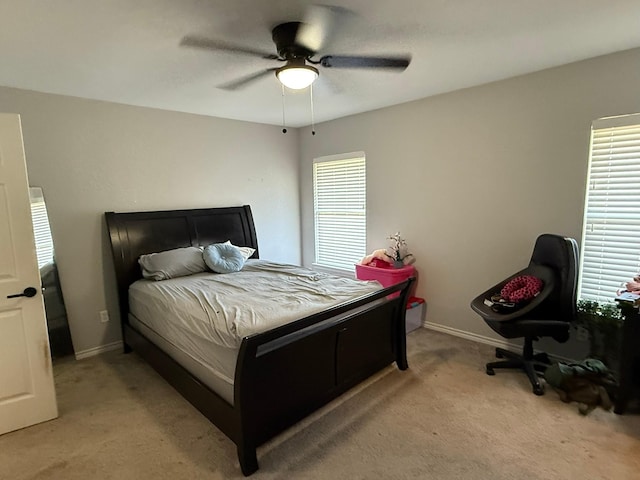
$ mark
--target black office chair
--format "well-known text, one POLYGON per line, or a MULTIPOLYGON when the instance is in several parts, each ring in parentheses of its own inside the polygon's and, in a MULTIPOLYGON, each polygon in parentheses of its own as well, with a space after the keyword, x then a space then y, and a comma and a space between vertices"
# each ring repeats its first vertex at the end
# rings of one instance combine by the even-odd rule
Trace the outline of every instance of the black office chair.
POLYGON ((486 373, 493 376, 495 368, 519 368, 525 371, 536 395, 544 395, 544 388, 539 379, 537 372, 544 372, 549 364, 549 358, 545 353, 533 354, 533 342, 542 337, 551 337, 560 342, 566 342, 569 337, 570 322, 574 321, 576 314, 576 295, 578 271, 578 251, 577 242, 573 239, 551 234, 543 234, 537 238, 529 266, 489 289, 471 301, 471 308, 482 317, 493 330, 505 338, 524 338, 524 346, 522 355, 500 348, 496 348, 496 357, 507 359, 486 364, 486 373), (497 293, 513 278, 528 275, 539 278, 544 282, 539 294, 520 308, 510 308, 501 304, 490 306, 488 300, 497 293))

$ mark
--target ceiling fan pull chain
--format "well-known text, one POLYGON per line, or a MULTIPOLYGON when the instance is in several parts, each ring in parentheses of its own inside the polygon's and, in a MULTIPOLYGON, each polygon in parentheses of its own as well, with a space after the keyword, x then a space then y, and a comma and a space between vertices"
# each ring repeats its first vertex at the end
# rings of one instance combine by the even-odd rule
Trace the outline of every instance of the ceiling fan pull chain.
POLYGON ((313 85, 312 83, 309 87, 310 91, 311 115, 311 124, 312 130, 311 132, 314 137, 316 133, 315 131, 314 116, 313 93, 313 85))
POLYGON ((284 85, 281 85, 282 89, 282 123, 283 127, 282 129, 282 133, 285 134, 287 133, 285 117, 285 89, 284 85))

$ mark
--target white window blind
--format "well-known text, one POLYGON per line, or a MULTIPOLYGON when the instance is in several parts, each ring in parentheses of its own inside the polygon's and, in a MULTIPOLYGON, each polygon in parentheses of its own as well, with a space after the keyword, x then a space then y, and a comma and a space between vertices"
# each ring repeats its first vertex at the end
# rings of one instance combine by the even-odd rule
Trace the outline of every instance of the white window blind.
POLYGON ((29 191, 30 195, 32 220, 36 247, 36 253, 39 268, 49 263, 53 263, 54 252, 53 249, 53 244, 46 206, 41 188, 37 187, 30 187, 29 191))
POLYGON ((354 271, 354 264, 366 256, 366 166, 364 152, 359 152, 338 157, 325 157, 314 160, 313 169, 315 245, 315 265, 343 270, 354 271))
POLYGON ((640 271, 640 114, 597 120, 592 127, 589 166, 581 258, 580 298, 602 302, 612 302, 616 291, 640 271))

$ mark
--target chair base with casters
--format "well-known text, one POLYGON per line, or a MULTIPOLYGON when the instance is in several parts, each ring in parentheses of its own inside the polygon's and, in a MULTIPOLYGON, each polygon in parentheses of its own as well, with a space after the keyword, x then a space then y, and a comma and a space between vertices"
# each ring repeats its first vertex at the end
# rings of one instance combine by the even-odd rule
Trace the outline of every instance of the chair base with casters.
POLYGON ((513 322, 484 318, 488 325, 495 331, 505 338, 511 338, 524 337, 523 349, 521 354, 500 348, 496 348, 496 358, 506 358, 502 361, 486 363, 486 374, 495 375, 494 369, 520 369, 526 373, 532 386, 533 393, 537 395, 544 395, 544 387, 537 374, 544 376, 545 369, 552 363, 545 352, 534 353, 533 342, 544 336, 552 338, 560 343, 566 342, 569 338, 569 322, 563 321, 526 319, 513 322))
POLYGON ((543 337, 550 337, 561 343, 566 342, 569 337, 570 322, 575 319, 578 250, 575 240, 551 234, 542 234, 538 238, 528 267, 518 272, 484 292, 471 302, 471 308, 482 317, 489 327, 506 339, 523 338, 524 343, 522 354, 500 348, 496 348, 496 357, 503 360, 486 363, 486 371, 487 375, 495 375, 495 369, 518 369, 524 371, 529 379, 534 395, 544 395, 544 387, 538 375, 544 378, 544 373, 550 362, 546 353, 534 353, 533 342, 543 337), (542 281, 543 287, 537 296, 521 307, 510 310, 494 310, 488 300, 498 292, 512 279, 526 275, 535 276, 542 281))
POLYGON ((487 375, 495 375, 494 369, 522 369, 527 375, 532 386, 533 393, 537 395, 544 395, 544 387, 538 377, 538 372, 544 373, 546 369, 551 363, 547 354, 543 352, 536 354, 533 353, 533 338, 526 338, 523 353, 519 354, 511 351, 500 348, 496 348, 496 358, 506 358, 507 360, 486 363, 486 371, 487 375))

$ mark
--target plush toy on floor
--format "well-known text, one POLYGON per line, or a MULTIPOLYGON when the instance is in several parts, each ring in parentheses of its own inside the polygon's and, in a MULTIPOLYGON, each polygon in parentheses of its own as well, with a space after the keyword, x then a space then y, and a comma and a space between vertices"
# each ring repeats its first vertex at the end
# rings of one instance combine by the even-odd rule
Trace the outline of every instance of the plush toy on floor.
POLYGON ((580 405, 578 409, 581 414, 586 415, 598 406, 609 411, 613 405, 610 396, 616 389, 616 381, 609 369, 598 359, 586 359, 573 364, 555 363, 548 367, 545 372, 545 379, 557 392, 561 400, 567 403, 576 402, 580 405))

